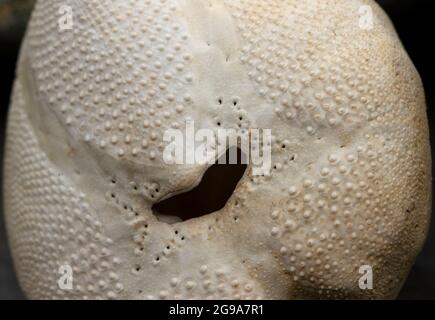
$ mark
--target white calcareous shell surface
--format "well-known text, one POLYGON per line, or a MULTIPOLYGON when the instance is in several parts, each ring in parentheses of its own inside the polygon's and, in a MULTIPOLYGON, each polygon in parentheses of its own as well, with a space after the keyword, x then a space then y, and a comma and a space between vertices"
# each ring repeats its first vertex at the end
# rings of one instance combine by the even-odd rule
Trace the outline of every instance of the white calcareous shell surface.
POLYGON ((8 123, 4 192, 8 234, 19 282, 29 298, 110 299, 234 298, 239 299, 343 298, 394 298, 398 293, 426 237, 431 201, 431 164, 425 101, 421 81, 387 17, 372 0, 345 0, 46 0, 37 2, 22 46, 8 123), (181 128, 189 116, 201 128, 272 128, 273 139, 272 152, 273 170, 270 176, 254 177, 249 169, 223 210, 175 225, 159 222, 150 210, 153 204, 175 193, 192 188, 208 167, 197 165, 170 165, 163 163, 163 132, 169 128, 181 128), (374 290, 360 290, 360 266, 373 267, 374 290), (66 265, 72 267, 73 289, 59 288, 59 267, 66 265), (72 10, 72 29, 59 29, 60 7, 67 5, 72 10), (369 5, 373 14, 373 28, 361 27, 360 7, 369 5))

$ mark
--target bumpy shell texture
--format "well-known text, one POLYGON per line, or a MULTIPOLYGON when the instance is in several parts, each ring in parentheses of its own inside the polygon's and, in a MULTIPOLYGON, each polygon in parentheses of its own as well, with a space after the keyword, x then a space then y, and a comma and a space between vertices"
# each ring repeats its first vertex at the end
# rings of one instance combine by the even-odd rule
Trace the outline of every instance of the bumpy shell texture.
POLYGON ((29 298, 112 299, 216 299, 395 298, 426 238, 431 202, 431 163, 425 100, 421 80, 387 17, 373 1, 353 0, 118 0, 37 1, 22 47, 8 120, 4 190, 7 229, 19 283, 29 298), (223 210, 176 224, 160 222, 150 210, 155 203, 197 185, 209 165, 167 165, 163 160, 163 132, 169 128, 183 128, 185 118, 192 118, 198 128, 272 128, 272 175, 255 177, 249 167, 223 210), (65 265, 73 267, 73 289, 59 288, 59 267, 65 265), (362 290, 358 285, 363 264, 373 267, 373 290, 362 290), (69 31, 59 28, 59 6, 70 6, 74 25, 69 31), (373 29, 367 30, 359 25, 361 5, 373 9, 373 29))

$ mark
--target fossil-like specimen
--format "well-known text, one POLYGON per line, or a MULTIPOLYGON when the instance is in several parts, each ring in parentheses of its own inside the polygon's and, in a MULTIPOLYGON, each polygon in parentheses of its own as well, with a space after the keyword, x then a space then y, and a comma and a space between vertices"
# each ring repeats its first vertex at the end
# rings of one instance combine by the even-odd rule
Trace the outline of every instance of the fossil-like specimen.
POLYGON ((19 281, 29 298, 391 298, 395 297, 424 241, 427 231, 431 198, 431 162, 424 94, 418 74, 403 48, 388 18, 372 0, 150 0, 144 1, 74 0, 37 2, 22 48, 8 124, 4 187, 8 233, 19 281), (270 176, 254 176, 249 166, 223 209, 172 225, 152 213, 152 205, 197 186, 208 165, 167 165, 163 160, 163 134, 167 128, 182 128, 188 116, 201 128, 272 128, 272 171, 270 176), (359 288, 360 266, 371 266, 374 280, 372 291, 359 288), (73 283, 70 291, 59 285, 59 267, 71 266, 73 283))

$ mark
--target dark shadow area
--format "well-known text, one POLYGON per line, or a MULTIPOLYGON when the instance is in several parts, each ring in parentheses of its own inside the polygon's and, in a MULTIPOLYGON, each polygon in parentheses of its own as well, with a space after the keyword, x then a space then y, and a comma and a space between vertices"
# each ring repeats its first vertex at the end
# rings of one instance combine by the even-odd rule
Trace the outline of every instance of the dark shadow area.
POLYGON ((9 299, 13 300, 25 298, 19 286, 14 271, 10 251, 8 246, 5 228, 5 222, 3 214, 3 172, 2 167, 4 154, 5 132, 7 113, 13 82, 15 75, 15 67, 19 51, 20 43, 24 33, 25 22, 29 13, 21 5, 16 8, 13 5, 6 8, 7 4, 0 8, 0 157, 1 161, 0 170, 0 250, 0 300, 9 299))
POLYGON ((222 156, 226 158, 226 164, 218 164, 219 160, 205 172, 199 185, 190 191, 171 197, 153 206, 153 213, 163 222, 174 223, 200 217, 217 211, 223 208, 233 193, 238 183, 243 176, 247 168, 247 164, 242 164, 241 158, 242 154, 240 149, 237 149, 237 164, 230 164, 229 159, 230 149, 228 149, 226 154, 222 156))

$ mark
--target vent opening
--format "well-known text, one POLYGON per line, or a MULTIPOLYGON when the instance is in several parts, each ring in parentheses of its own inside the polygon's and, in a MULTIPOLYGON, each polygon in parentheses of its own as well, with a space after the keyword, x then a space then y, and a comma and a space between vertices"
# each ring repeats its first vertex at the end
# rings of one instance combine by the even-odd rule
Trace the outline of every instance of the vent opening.
POLYGON ((244 155, 241 150, 237 147, 237 164, 229 164, 230 148, 218 161, 205 172, 199 185, 193 189, 185 193, 179 194, 155 204, 152 208, 153 214, 162 222, 172 224, 200 217, 217 211, 224 208, 234 191, 237 185, 247 169, 247 165, 242 163, 242 158, 244 155), (219 164, 224 159, 226 164, 219 164))

